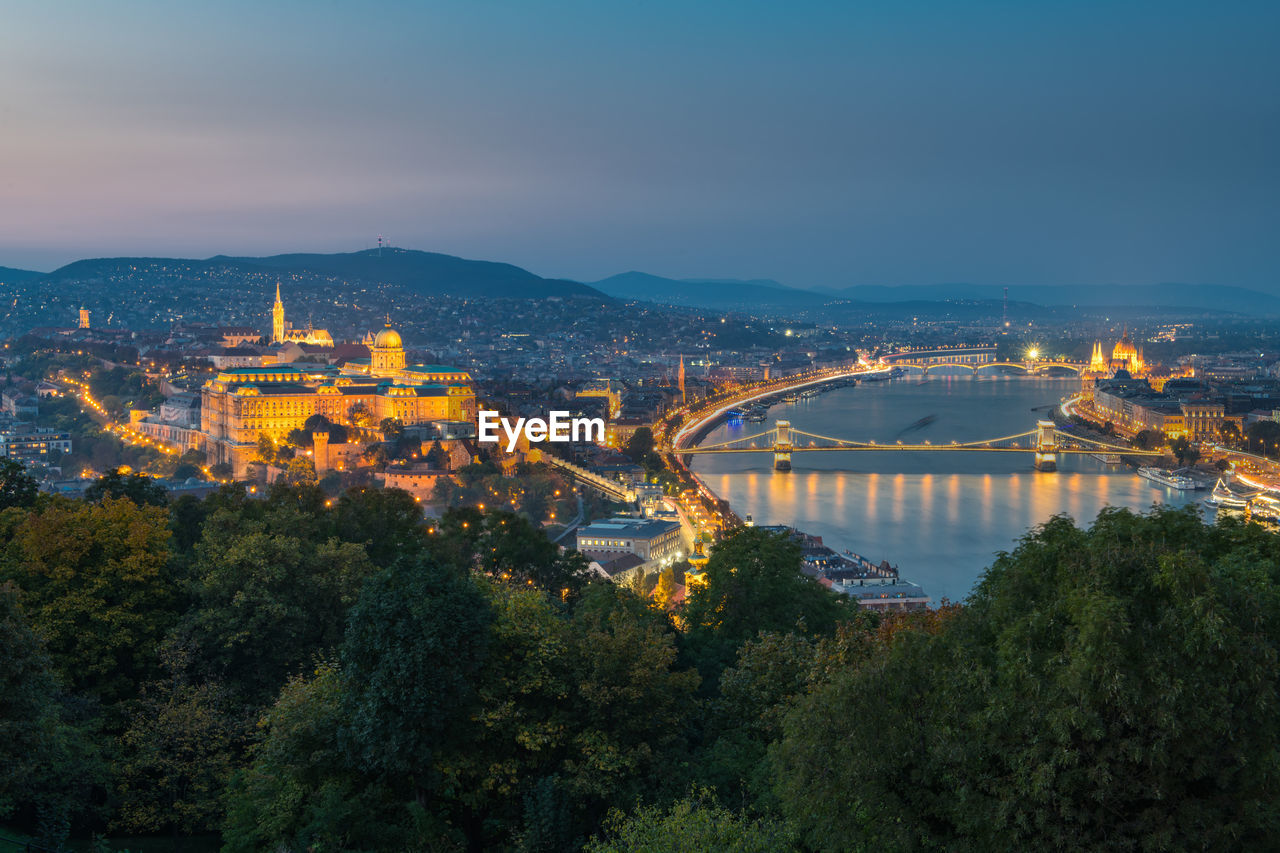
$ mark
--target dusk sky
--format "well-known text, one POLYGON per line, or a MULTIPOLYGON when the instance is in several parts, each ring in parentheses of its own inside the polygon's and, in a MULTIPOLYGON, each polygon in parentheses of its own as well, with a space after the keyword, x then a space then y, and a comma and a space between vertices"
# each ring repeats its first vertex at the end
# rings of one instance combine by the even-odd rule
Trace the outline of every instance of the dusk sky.
POLYGON ((470 0, 456 3, 202 2, 7 2, 0 23, 0 265, 47 269, 84 256, 255 254, 366 249, 382 233, 395 245, 518 264, 542 275, 592 280, 633 268, 676 277, 771 277, 796 286, 969 282, 1011 284, 1210 282, 1280 290, 1280 3, 968 2, 501 2, 470 0))

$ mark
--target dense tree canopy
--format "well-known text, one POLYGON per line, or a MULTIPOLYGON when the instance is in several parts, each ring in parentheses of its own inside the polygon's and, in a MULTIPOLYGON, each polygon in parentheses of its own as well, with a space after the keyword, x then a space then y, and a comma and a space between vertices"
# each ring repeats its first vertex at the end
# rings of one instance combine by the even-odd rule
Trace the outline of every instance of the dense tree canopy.
POLYGON ((1014 553, 999 557, 962 613, 935 635, 907 631, 885 653, 839 673, 798 702, 787 718, 785 738, 774 748, 779 794, 809 844, 818 850, 844 850, 853 842, 874 846, 968 849, 1256 849, 1270 845, 1276 827, 1280 736, 1277 654, 1280 626, 1280 540, 1258 528, 1229 522, 1206 529, 1190 510, 1159 509, 1147 518, 1107 509, 1088 532, 1059 517, 1027 537, 1014 553), (836 737, 813 721, 837 716, 854 722, 836 737))
POLYGON ((690 592, 683 616, 688 625, 689 637, 704 675, 713 675, 731 662, 738 648, 761 631, 830 632, 839 620, 853 618, 857 609, 800 572, 801 549, 798 543, 786 535, 755 528, 745 528, 718 544, 704 570, 706 584, 690 592))
POLYGON ((0 559, 0 578, 12 581, 21 591, 21 600, 30 620, 43 637, 57 673, 66 685, 108 701, 129 696, 137 684, 154 674, 160 640, 176 618, 174 589, 165 572, 168 558, 168 517, 164 508, 138 505, 128 498, 104 496, 100 504, 56 500, 29 515, 17 526, 0 559))
POLYGON ((1279 818, 1276 785, 1280 737, 1280 537, 1239 521, 1206 526, 1190 511, 1104 512, 1089 530, 1056 518, 995 562, 967 603, 916 613, 868 614, 804 576, 795 540, 753 528, 729 535, 713 551, 702 586, 680 602, 674 572, 659 577, 657 595, 585 576, 580 555, 560 552, 526 515, 465 508, 426 522, 405 492, 355 489, 333 500, 315 485, 272 485, 265 494, 228 486, 206 498, 152 505, 119 480, 90 503, 42 495, 0 508, 0 817, 54 849, 69 836, 109 831, 184 836, 218 830, 225 850, 600 850, 1115 849, 1268 849, 1279 818))

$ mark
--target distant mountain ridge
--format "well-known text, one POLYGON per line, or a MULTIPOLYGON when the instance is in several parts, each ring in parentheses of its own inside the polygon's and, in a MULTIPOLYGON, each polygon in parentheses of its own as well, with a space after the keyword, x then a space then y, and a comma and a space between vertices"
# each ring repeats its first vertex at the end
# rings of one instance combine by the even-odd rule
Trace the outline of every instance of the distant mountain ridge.
POLYGON ((0 266, 0 283, 13 283, 35 279, 46 274, 35 271, 0 266))
POLYGON ((658 302, 682 306, 740 310, 765 307, 774 309, 818 307, 833 300, 833 296, 789 288, 771 280, 694 279, 677 280, 635 271, 631 271, 591 283, 591 286, 610 296, 621 299, 658 302))
MULTIPOLYGON (((864 285, 821 291, 792 288, 772 280, 674 279, 633 271, 591 283, 596 288, 616 298, 727 310, 770 309, 774 310, 815 308, 830 304, 879 306, 952 302, 1000 302, 1004 297, 1004 286, 957 283, 894 286, 864 285)), ((1046 285, 1008 286, 1008 297, 1011 303, 1025 303, 1043 307, 1138 308, 1181 308, 1248 313, 1280 313, 1280 297, 1247 288, 1226 285, 1172 284, 1119 286, 1101 285, 1064 286, 1046 285)))
MULTIPOLYGON (((1167 283, 1155 285, 1016 285, 1007 287, 1009 300, 1047 306, 1111 307, 1181 307, 1250 312, 1261 310, 1272 312, 1280 311, 1280 298, 1260 291, 1228 285, 1167 283)), ((996 285, 951 284, 891 286, 861 285, 834 291, 840 297, 861 302, 898 302, 906 300, 1001 300, 1004 295, 1004 287, 996 285)))
POLYGON ((196 280, 215 272, 223 276, 239 274, 247 277, 304 273, 347 280, 399 285, 418 295, 491 298, 605 297, 602 293, 584 284, 560 279, 546 279, 511 264, 470 260, 443 254, 395 248, 335 254, 294 253, 265 257, 234 257, 221 255, 206 259, 154 258, 106 258, 75 261, 48 274, 47 281, 69 283, 79 280, 90 281, 147 268, 181 280, 184 269, 196 280))

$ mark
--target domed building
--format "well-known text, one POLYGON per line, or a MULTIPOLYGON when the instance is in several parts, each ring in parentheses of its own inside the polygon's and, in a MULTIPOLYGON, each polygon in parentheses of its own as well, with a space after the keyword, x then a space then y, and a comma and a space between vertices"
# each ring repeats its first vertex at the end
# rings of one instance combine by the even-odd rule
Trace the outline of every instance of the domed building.
POLYGON ((1126 370, 1133 376, 1139 376, 1146 372, 1141 349, 1133 344, 1126 327, 1123 332, 1121 340, 1116 343, 1112 351, 1111 361, 1113 366, 1117 366, 1126 370))
POLYGON ((1086 374, 1097 377, 1109 374, 1113 371, 1125 371, 1133 377, 1145 376, 1149 371, 1141 348, 1136 346, 1130 337, 1126 326, 1121 338, 1113 347, 1108 358, 1104 345, 1100 341, 1095 343, 1086 374))
POLYGON ((371 354, 369 375, 376 377, 394 377, 403 372, 406 366, 406 358, 401 337, 388 323, 385 328, 377 333, 370 347, 371 354))

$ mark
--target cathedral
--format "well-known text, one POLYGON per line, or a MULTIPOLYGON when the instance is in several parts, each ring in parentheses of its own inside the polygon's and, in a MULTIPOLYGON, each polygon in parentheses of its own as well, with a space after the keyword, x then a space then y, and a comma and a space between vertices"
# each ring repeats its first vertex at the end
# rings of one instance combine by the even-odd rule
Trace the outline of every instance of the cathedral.
POLYGON ((278 344, 290 342, 328 347, 334 347, 334 340, 328 330, 322 329, 313 329, 310 324, 305 329, 292 327, 285 321, 284 308, 281 298, 279 283, 277 283, 275 300, 272 312, 272 327, 271 344, 278 344))

